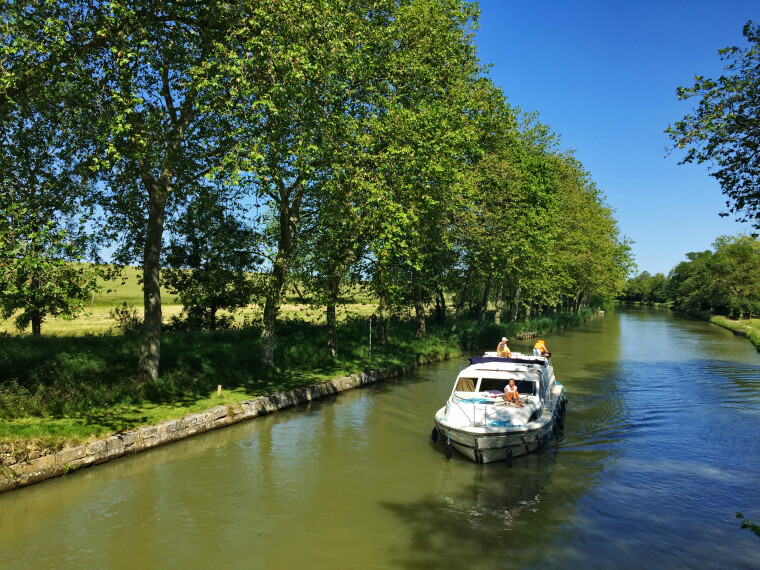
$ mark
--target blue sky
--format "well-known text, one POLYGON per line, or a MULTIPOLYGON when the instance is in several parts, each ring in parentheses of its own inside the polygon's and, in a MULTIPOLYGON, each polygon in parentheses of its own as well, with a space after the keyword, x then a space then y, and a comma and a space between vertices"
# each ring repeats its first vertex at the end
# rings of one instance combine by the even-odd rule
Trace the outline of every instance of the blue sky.
POLYGON ((632 248, 639 271, 667 273, 690 252, 708 250, 717 236, 751 232, 751 227, 717 215, 726 209, 724 197, 716 181, 708 175, 707 165, 677 165, 684 152, 678 150, 665 157, 669 139, 662 131, 696 107, 696 99, 678 102, 675 88, 693 84, 694 74, 717 78, 724 69, 716 51, 729 45, 748 46, 741 29, 748 20, 760 23, 760 1, 636 1, 480 0, 481 16, 475 40, 481 62, 493 64, 488 76, 505 91, 509 103, 526 111, 538 111, 540 120, 562 137, 561 147, 574 150, 615 212, 621 233, 635 242, 632 248))

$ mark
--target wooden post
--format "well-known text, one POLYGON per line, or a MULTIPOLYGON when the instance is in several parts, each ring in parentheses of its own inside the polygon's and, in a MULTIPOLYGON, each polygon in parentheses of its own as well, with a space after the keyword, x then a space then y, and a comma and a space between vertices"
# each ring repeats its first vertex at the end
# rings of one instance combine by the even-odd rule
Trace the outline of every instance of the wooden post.
POLYGON ((220 385, 218 385, 217 390, 217 396, 220 397, 221 395, 222 386, 220 385))

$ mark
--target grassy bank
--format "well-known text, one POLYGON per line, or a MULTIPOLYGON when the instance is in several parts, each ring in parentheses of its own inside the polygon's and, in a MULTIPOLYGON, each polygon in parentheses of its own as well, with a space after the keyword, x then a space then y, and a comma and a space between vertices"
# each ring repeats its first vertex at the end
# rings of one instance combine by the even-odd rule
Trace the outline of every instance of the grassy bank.
POLYGON ((748 319, 736 320, 720 315, 716 315, 706 311, 700 312, 692 311, 682 312, 683 313, 688 315, 688 316, 703 320, 732 331, 739 331, 751 343, 760 351, 760 319, 748 319))
POLYGON ((713 315, 709 317, 710 322, 717 325, 732 331, 739 331, 743 332, 747 339, 760 351, 760 319, 753 319, 733 320, 726 317, 713 315))
POLYGON ((399 321, 392 323, 390 343, 380 346, 375 335, 370 358, 365 318, 346 319, 339 327, 340 355, 336 360, 327 356, 325 327, 318 323, 289 320, 279 325, 275 350, 277 369, 262 367, 260 360, 260 331, 255 325, 223 331, 176 331, 163 334, 160 378, 150 385, 137 385, 131 380, 138 359, 139 335, 107 334, 50 335, 39 337, 3 334, 0 355, 0 443, 27 444, 54 449, 173 418, 265 394, 291 389, 366 370, 381 369, 394 373, 417 364, 450 358, 480 347, 492 347, 503 334, 511 337, 523 330, 547 331, 576 325, 593 314, 591 310, 586 314, 539 319, 518 325, 478 325, 464 321, 456 333, 451 333, 451 323, 429 324, 426 338, 415 338, 415 323, 399 321), (217 396, 218 385, 222 385, 222 394, 217 396))

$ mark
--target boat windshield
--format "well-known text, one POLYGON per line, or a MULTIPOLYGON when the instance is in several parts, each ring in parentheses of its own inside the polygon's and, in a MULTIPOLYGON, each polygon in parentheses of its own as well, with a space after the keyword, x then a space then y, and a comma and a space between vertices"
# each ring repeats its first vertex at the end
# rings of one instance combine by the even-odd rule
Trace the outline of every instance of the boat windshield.
POLYGON ((477 378, 459 377, 454 391, 469 392, 475 392, 475 386, 477 382, 477 378))
MULTIPOLYGON (((496 391, 503 392, 509 383, 509 379, 497 378, 487 378, 483 377, 480 386, 480 391, 496 391)), ((517 378, 513 378, 517 389, 520 394, 528 395, 535 395, 535 382, 528 380, 522 380, 517 378)))

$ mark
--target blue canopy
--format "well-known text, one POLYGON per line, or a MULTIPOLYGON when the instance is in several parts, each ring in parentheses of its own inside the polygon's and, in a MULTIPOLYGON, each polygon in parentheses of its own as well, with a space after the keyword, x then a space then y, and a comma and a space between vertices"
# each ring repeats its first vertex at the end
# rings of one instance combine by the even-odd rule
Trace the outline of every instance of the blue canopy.
POLYGON ((544 366, 547 364, 547 360, 543 358, 518 358, 491 356, 474 356, 469 358, 469 360, 471 365, 490 362, 507 363, 532 364, 536 364, 544 366))

